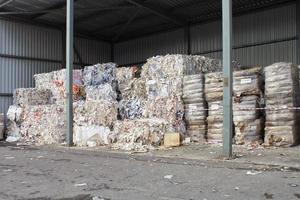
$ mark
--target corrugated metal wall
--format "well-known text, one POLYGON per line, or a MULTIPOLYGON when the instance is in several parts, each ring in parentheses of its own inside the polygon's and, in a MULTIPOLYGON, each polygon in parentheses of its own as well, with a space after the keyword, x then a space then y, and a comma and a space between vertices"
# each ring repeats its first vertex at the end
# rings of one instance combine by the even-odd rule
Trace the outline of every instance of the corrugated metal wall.
MULTIPOLYGON (((296 6, 294 4, 282 7, 274 8, 254 13, 236 17, 233 18, 234 38, 234 46, 237 47, 234 51, 234 59, 239 61, 243 65, 267 65, 279 61, 283 61, 296 62, 296 6)), ((115 45, 115 61, 120 64, 126 64, 144 61, 149 57, 156 55, 171 53, 186 53, 186 46, 184 42, 184 32, 181 28, 180 30, 150 36, 119 43, 115 45)), ((216 58, 221 58, 222 38, 222 28, 221 21, 215 21, 209 23, 196 25, 191 27, 191 54, 200 54, 216 58)))
POLYGON ((184 43, 184 29, 180 29, 174 31, 162 33, 156 35, 152 35, 148 37, 141 38, 124 42, 118 43, 115 46, 115 62, 119 64, 119 65, 144 61, 151 56, 169 54, 178 53, 182 53, 182 54, 186 53, 186 47, 184 43))
MULTIPOLYGON (((63 58, 62 43, 62 33, 61 31, 6 20, 0 19, 0 90, 0 112, 6 112, 8 106, 12 104, 12 97, 10 96, 15 88, 26 87, 34 87, 33 75, 37 73, 48 72, 62 68, 61 62, 63 58)), ((84 63, 90 63, 90 64, 106 62, 110 61, 110 45, 106 43, 80 38, 75 38, 75 45, 84 63)), ((75 54, 74 62, 79 62, 77 56, 75 54)), ((74 66, 78 68, 79 64, 74 66)))

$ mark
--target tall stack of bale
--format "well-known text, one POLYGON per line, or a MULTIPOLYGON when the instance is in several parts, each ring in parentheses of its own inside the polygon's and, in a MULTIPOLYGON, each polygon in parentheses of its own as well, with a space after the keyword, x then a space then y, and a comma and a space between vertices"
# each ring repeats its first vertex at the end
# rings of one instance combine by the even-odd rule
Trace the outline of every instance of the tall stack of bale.
POLYGON ((263 84, 262 67, 255 67, 249 69, 237 71, 234 72, 233 89, 234 98, 233 99, 233 120, 235 127, 235 140, 237 144, 251 144, 256 143, 261 144, 263 137, 263 118, 261 109, 263 94, 262 87, 263 89, 263 84))
POLYGON ((0 113, 0 139, 1 141, 4 137, 4 124, 5 126, 4 121, 4 114, 2 113, 0 113))
POLYGON ((207 141, 210 143, 220 143, 222 142, 223 124, 223 108, 222 104, 223 94, 223 80, 222 73, 220 72, 211 72, 213 73, 209 73, 205 74, 205 98, 208 104, 207 130, 207 141))
POLYGON ((83 71, 83 82, 86 95, 86 101, 81 101, 74 105, 74 143, 79 146, 87 146, 106 145, 112 142, 110 136, 112 132, 114 123, 117 119, 118 112, 117 93, 117 88, 116 71, 117 65, 114 63, 104 63, 85 67, 83 71))
POLYGON ((201 74, 189 75, 184 76, 183 81, 183 97, 184 105, 185 117, 187 128, 187 135, 191 137, 191 141, 200 142, 205 142, 206 128, 206 104, 204 98, 204 76, 201 72, 201 74))
POLYGON ((299 114, 298 110, 294 108, 299 106, 299 74, 297 66, 296 66, 291 63, 287 63, 281 62, 265 67, 264 71, 265 75, 265 87, 266 109, 265 137, 265 144, 278 146, 298 144, 300 143, 299 126, 299 114))

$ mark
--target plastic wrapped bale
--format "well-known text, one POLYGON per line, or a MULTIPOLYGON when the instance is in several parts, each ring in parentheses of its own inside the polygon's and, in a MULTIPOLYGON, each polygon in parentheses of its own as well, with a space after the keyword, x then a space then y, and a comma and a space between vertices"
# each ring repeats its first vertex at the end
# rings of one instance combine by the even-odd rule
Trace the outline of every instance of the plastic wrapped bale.
POLYGON ((101 100, 103 101, 81 101, 74 105, 74 121, 76 125, 83 126, 95 125, 98 126, 112 127, 114 122, 117 120, 118 110, 118 106, 117 102, 105 101, 101 100))
POLYGON ((206 109, 206 104, 204 98, 204 78, 203 74, 197 74, 195 75, 190 75, 184 76, 183 83, 183 96, 185 116, 185 120, 187 125, 187 133, 191 138, 192 141, 199 142, 205 142, 206 132, 206 118, 207 114, 206 109))
POLYGON ((262 97, 263 79, 262 71, 262 67, 256 67, 248 69, 237 71, 234 72, 233 86, 233 90, 234 96, 249 96, 254 95, 262 97))
POLYGON ((233 116, 235 127, 235 140, 237 144, 251 144, 256 143, 261 144, 263 135, 263 122, 264 122, 262 113, 260 109, 262 106, 261 104, 263 96, 263 82, 262 67, 253 67, 253 68, 242 70, 236 71, 234 72, 233 87, 234 98, 233 107, 233 116))
POLYGON ((264 122, 261 111, 257 108, 260 108, 260 97, 255 95, 250 95, 252 96, 244 96, 237 98, 237 96, 234 100, 233 107, 233 119, 235 126, 235 140, 237 144, 260 144, 264 141, 262 141, 263 137, 263 122, 264 122))
POLYGON ((164 133, 168 132, 169 126, 168 122, 166 120, 155 118, 149 119, 138 119, 132 120, 116 121, 114 128, 114 136, 110 138, 116 142, 111 147, 118 149, 129 151, 144 151, 148 150, 152 146, 157 146, 162 144, 164 133))
POLYGON ((4 119, 5 121, 4 114, 4 113, 0 113, 0 140, 4 139, 4 130, 5 126, 4 119))
POLYGON ((117 94, 115 90, 114 91, 112 87, 110 84, 106 83, 107 84, 99 85, 98 87, 88 86, 85 88, 86 98, 87 101, 103 100, 112 101, 116 101, 117 99, 117 94))
POLYGON ((299 115, 298 110, 293 108, 299 106, 299 79, 298 68, 294 64, 281 62, 268 66, 264 68, 265 78, 265 87, 266 109, 265 137, 265 144, 270 145, 280 146, 291 145, 295 145, 300 143, 299 128, 299 115))
POLYGON ((211 102, 218 101, 222 100, 223 96, 223 80, 222 73, 220 72, 213 72, 215 73, 211 73, 205 74, 205 98, 207 102, 211 102))
POLYGON ((31 105, 40 105, 49 104, 51 95, 52 95, 51 90, 47 89, 28 88, 20 88, 14 90, 14 97, 13 97, 15 106, 16 105, 22 106, 31 105))
POLYGON ((222 107, 223 102, 221 101, 216 101, 212 102, 208 102, 208 106, 209 110, 208 109, 207 126, 207 141, 210 143, 222 143, 223 131, 223 105, 222 107))
POLYGON ((21 140, 19 140, 23 143, 39 145, 48 144, 60 144, 65 141, 66 125, 66 117, 65 106, 53 104, 48 105, 26 106, 24 109, 23 120, 20 126, 20 130, 21 140))
MULTIPOLYGON (((66 76, 66 69, 61 69, 63 70, 54 71, 49 73, 35 74, 34 77, 35 81, 35 85, 37 89, 47 89, 51 90, 52 94, 51 101, 52 103, 63 104, 65 103, 66 97, 66 88, 65 84, 66 76)), ((83 99, 85 95, 83 88, 82 71, 80 70, 73 70, 73 100, 76 101, 83 99)))
POLYGON ((85 125, 81 126, 75 125, 74 128, 74 138, 73 140, 75 145, 84 147, 85 146, 93 147, 103 145, 108 145, 110 142, 110 138, 111 132, 109 127, 93 125, 85 125))
POLYGON ((221 143, 222 141, 223 129, 223 101, 222 103, 223 95, 223 80, 222 73, 220 72, 215 72, 211 73, 205 74, 205 98, 208 104, 208 108, 207 127, 207 141, 210 143, 221 143))

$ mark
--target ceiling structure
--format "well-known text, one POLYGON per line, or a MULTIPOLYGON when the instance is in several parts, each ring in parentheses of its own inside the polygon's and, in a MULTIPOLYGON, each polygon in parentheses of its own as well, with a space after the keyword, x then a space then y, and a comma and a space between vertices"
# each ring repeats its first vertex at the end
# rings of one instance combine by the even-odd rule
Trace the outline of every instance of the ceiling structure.
MULTIPOLYGON (((155 33, 174 29, 208 21, 213 20, 221 19, 221 0, 74 0, 75 30, 77 34, 113 43, 143 36, 155 33)), ((65 12, 66 0, 0 0, 0 16, 53 27, 61 29, 65 28, 65 12)), ((296 2, 296 0, 233 0, 233 14, 237 15, 255 11, 259 9, 264 9, 276 6, 280 6, 296 2)))

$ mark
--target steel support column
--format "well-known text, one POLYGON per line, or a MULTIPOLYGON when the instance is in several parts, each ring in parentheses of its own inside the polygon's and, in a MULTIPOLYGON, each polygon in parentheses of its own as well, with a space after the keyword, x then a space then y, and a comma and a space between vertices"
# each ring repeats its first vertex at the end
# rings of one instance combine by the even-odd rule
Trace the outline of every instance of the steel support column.
POLYGON ((66 17, 67 15, 66 32, 66 64, 67 72, 66 76, 67 100, 66 108, 67 122, 67 133, 66 137, 67 143, 70 146, 74 145, 73 144, 73 93, 72 89, 73 83, 73 47, 74 39, 73 32, 74 12, 74 0, 67 0, 67 10, 66 17))
POLYGON ((300 65, 300 1, 298 1, 300 0, 296 1, 296 23, 297 39, 296 45, 297 49, 296 51, 297 55, 297 64, 300 65))
POLYGON ((226 157, 230 158, 232 155, 232 147, 233 123, 232 98, 232 88, 233 90, 232 81, 232 75, 233 77, 232 70, 232 0, 222 0, 222 19, 223 51, 223 152, 226 157))

